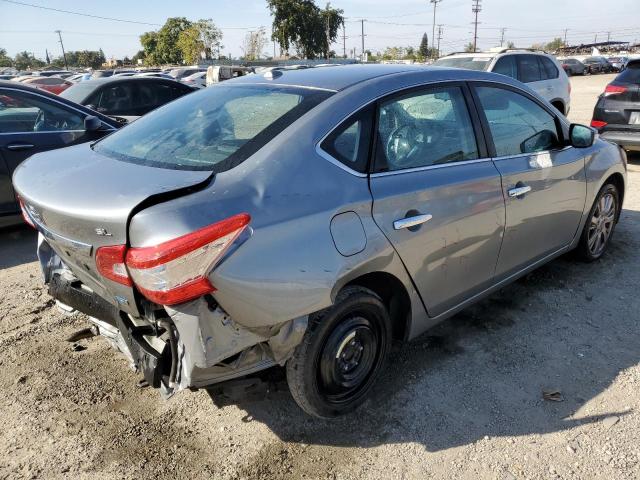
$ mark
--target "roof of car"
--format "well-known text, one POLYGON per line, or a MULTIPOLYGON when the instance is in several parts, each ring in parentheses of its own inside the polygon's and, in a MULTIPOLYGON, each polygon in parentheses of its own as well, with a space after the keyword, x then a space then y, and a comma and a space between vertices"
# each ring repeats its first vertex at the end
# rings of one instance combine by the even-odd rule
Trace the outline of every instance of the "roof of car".
POLYGON ((345 65, 334 68, 311 68, 295 70, 280 70, 263 74, 247 75, 226 81, 222 84, 266 84, 283 85, 339 91, 359 83, 379 77, 414 72, 423 72, 426 81, 432 81, 456 79, 481 79, 494 78, 496 75, 490 73, 422 65, 390 64, 379 64, 361 65, 345 65))
POLYGON ((118 76, 102 77, 81 82, 85 85, 93 85, 97 86, 108 83, 117 82, 128 82, 132 81, 139 82, 167 81, 171 81, 169 79, 149 76, 144 77, 140 77, 133 75, 135 76, 118 76))

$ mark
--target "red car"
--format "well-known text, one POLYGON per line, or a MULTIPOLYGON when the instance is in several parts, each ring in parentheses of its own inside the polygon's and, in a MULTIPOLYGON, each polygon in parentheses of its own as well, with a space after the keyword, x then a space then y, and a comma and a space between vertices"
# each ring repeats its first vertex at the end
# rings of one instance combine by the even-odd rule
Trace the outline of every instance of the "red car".
POLYGON ((21 82, 27 84, 28 84, 36 88, 48 91, 55 94, 59 94, 68 88, 73 85, 73 83, 58 77, 53 77, 35 76, 35 77, 26 79, 21 82))

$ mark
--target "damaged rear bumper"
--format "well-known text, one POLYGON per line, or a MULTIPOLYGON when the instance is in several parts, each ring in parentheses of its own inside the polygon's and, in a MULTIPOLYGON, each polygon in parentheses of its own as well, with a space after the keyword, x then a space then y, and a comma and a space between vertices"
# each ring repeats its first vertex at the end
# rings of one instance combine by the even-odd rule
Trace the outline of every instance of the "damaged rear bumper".
POLYGON ((73 272, 64 265, 53 251, 48 249, 49 258, 40 258, 49 292, 67 311, 77 310, 89 316, 89 320, 97 329, 100 335, 108 339, 115 348, 122 352, 132 368, 141 372, 150 386, 161 389, 164 394, 170 395, 181 389, 205 387, 248 375, 276 365, 284 365, 302 339, 307 326, 307 317, 302 317, 269 327, 251 329, 233 320, 211 296, 199 298, 187 303, 170 307, 165 307, 141 301, 143 318, 132 317, 98 295, 74 276, 73 272))

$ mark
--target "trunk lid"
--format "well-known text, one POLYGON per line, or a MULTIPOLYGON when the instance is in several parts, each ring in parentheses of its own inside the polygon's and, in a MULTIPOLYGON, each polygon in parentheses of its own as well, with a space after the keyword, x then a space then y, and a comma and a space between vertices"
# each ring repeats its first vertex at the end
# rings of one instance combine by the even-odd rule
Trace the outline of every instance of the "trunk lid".
POLYGON ((96 271, 95 252, 100 246, 126 244, 128 221, 133 211, 144 206, 187 193, 207 184, 212 172, 206 171, 172 170, 135 164, 117 160, 94 152, 88 143, 35 155, 24 162, 16 171, 13 178, 14 186, 32 220, 53 250, 81 281, 105 299, 132 313, 137 313, 132 287, 128 287, 104 278, 96 271))

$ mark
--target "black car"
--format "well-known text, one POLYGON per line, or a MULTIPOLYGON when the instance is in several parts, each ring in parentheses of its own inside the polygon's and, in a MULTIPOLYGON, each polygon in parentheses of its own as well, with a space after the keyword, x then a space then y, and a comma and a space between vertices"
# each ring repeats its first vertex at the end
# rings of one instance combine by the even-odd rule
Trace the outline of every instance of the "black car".
POLYGON ((20 210, 11 182, 13 172, 20 163, 32 154, 95 140, 118 128, 121 124, 115 120, 52 94, 17 82, 7 81, 0 81, 0 227, 20 222, 20 210))
POLYGON ((609 73, 615 70, 613 66, 605 57, 599 56, 586 57, 582 62, 588 67, 590 71, 589 73, 609 73))
POLYGON ((606 86, 605 91, 601 94, 595 107, 591 126, 598 129, 602 138, 615 142, 627 150, 640 151, 640 60, 630 60, 625 68, 610 84, 606 86))
POLYGON ((125 76, 94 79, 78 83, 59 94, 64 98, 86 106, 103 114, 124 119, 130 121, 139 117, 158 107, 184 95, 194 91, 194 89, 177 81, 151 77, 129 77, 125 76))
POLYGON ((572 58, 565 59, 561 60, 562 68, 564 69, 568 76, 575 75, 586 75, 591 73, 589 67, 580 61, 576 59, 572 58))

